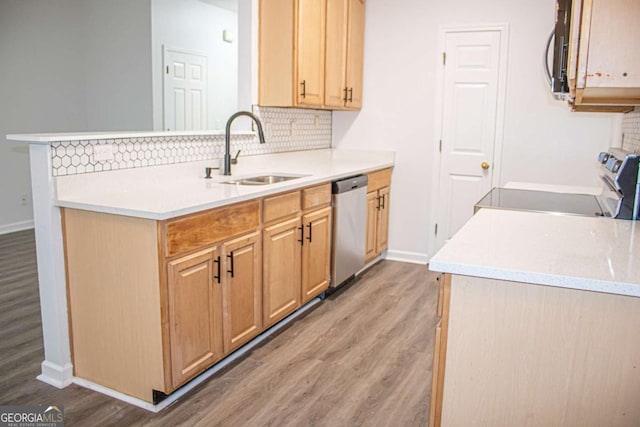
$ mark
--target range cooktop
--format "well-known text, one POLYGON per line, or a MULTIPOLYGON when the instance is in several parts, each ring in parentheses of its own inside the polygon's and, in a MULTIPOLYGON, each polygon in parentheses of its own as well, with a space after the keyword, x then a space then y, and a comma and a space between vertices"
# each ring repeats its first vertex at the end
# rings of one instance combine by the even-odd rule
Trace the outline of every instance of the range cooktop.
POLYGON ((474 211, 476 212, 481 208, 487 208, 530 211, 537 212, 586 216, 610 216, 604 212, 594 195, 560 193, 542 191, 498 188, 494 188, 475 205, 474 211))

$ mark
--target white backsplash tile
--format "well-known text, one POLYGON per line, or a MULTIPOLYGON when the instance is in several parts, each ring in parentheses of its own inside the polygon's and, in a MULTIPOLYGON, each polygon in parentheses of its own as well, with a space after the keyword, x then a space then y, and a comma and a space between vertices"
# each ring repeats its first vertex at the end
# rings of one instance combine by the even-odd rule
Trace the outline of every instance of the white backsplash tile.
POLYGON ((622 148, 636 153, 640 153, 640 108, 636 107, 634 111, 625 114, 622 123, 622 148))
MULTIPOLYGON (((191 135, 189 136, 171 136, 73 141, 64 141, 52 143, 52 168, 54 176, 59 176, 187 162, 220 159, 224 154, 224 135, 191 135), (94 145, 113 145, 113 160, 95 160, 94 145)), ((254 107, 254 112, 260 117, 265 133, 266 144, 260 144, 256 135, 232 135, 231 142, 232 155, 241 149, 241 156, 329 148, 331 147, 332 120, 332 111, 266 107, 254 107)))

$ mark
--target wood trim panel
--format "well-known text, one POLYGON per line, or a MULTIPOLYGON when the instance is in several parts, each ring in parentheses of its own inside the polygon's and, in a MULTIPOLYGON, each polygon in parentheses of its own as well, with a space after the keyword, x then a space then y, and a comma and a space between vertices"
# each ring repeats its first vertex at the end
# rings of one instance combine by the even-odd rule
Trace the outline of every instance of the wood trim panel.
POLYGON ((172 220, 166 222, 166 256, 171 256, 216 243, 233 236, 253 230, 260 226, 259 199, 226 206, 172 220))
POLYGON ((320 185, 316 186, 307 188, 302 190, 302 209, 307 210, 327 206, 331 203, 331 183, 327 183, 320 185))
POLYGON ((442 425, 450 426, 481 425, 547 426, 559 424, 569 426, 640 426, 640 410, 637 391, 640 384, 640 341, 636 339, 640 324, 640 298, 594 292, 456 275, 452 277, 447 341, 446 370, 443 390, 442 425))
POLYGON ((64 220, 66 239, 69 298, 72 320, 75 375, 151 403, 153 389, 163 390, 165 386, 160 309, 159 272, 157 246, 157 221, 71 209, 65 209, 64 220))
POLYGON ((274 196, 264 198, 263 203, 263 221, 265 224, 299 214, 301 206, 301 191, 294 191, 274 196))
POLYGON ((384 187, 389 187, 391 183, 391 179, 392 169, 390 168, 385 169, 369 173, 368 176, 368 182, 367 191, 369 192, 378 190, 384 187))
POLYGON ((442 302, 441 309, 442 317, 436 328, 434 352, 433 354, 434 360, 432 375, 432 383, 430 409, 430 419, 429 426, 438 427, 442 426, 442 415, 447 347, 448 332, 449 326, 449 315, 451 292, 451 274, 445 274, 440 280, 442 283, 442 302))

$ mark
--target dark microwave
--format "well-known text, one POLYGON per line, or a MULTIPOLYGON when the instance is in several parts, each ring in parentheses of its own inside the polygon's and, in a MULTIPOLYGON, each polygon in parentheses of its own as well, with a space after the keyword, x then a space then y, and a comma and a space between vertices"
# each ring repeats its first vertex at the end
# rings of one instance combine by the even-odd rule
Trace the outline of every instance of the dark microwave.
POLYGON ((569 52, 568 52, 570 32, 571 14, 571 0, 556 0, 556 20, 554 30, 549 37, 545 54, 545 61, 549 83, 553 94, 556 99, 563 100, 567 100, 569 93, 568 78, 567 74, 568 58, 569 52), (549 67, 548 59, 550 55, 549 49, 553 46, 553 57, 552 67, 549 67))

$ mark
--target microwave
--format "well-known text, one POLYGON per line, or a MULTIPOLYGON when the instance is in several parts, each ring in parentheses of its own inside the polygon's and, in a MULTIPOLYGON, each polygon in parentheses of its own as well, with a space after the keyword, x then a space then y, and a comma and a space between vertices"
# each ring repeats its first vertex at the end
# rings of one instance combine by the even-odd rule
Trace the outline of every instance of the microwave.
POLYGON ((554 29, 550 35, 547 44, 547 49, 545 52, 545 63, 547 76, 554 99, 566 101, 569 97, 569 90, 567 70, 568 64, 569 46, 571 15, 571 0, 556 0, 556 20, 554 29), (551 68, 549 65, 549 57, 552 56, 552 63, 551 68), (551 56, 550 50, 553 46, 553 52, 551 56))

